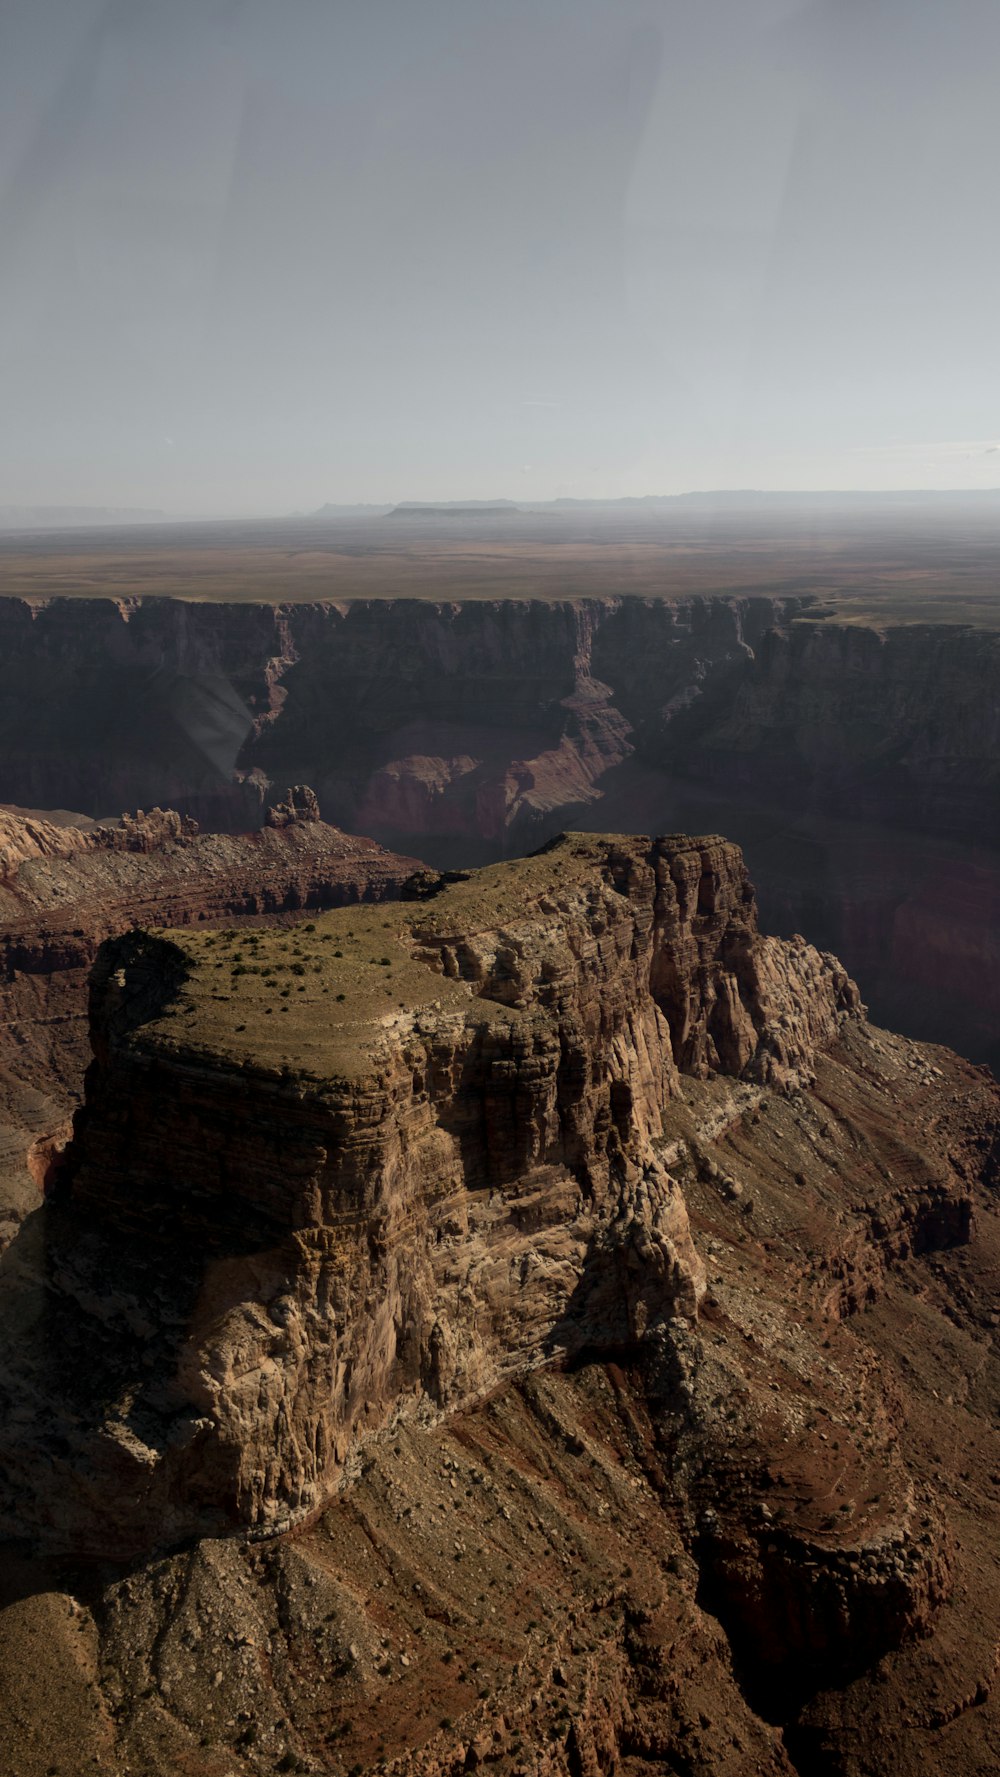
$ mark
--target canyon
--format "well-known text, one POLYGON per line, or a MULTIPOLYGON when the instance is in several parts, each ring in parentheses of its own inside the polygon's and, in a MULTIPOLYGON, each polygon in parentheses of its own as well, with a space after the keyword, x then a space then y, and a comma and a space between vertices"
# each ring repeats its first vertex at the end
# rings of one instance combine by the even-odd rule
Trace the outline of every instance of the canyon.
POLYGON ((442 868, 471 866, 530 850, 564 827, 723 830, 743 844, 771 930, 807 932, 844 957, 883 1021, 995 1063, 1000 986, 998 833, 1000 634, 988 627, 831 610, 809 592, 726 596, 436 599, 426 595, 255 604, 151 597, 0 599, 0 730, 4 767, 0 795, 24 807, 72 807, 95 819, 121 807, 170 806, 211 829, 235 833, 260 824, 279 784, 311 783, 324 819, 442 868))
POLYGON ((392 559, 423 596, 218 598, 10 596, 0 599, 0 1539, 2 1777, 271 1777, 271 1772, 514 1777, 973 1776, 998 1765, 1000 1090, 985 1065, 1000 1054, 999 632, 831 598, 840 567, 770 578, 753 545, 704 593, 437 597, 427 574, 441 555, 443 589, 501 554, 396 518, 392 559))
MULTIPOLYGON (((642 1773, 975 1773, 997 1763, 998 1352, 1000 1090, 986 1069, 872 1025, 846 967, 799 936, 764 937, 740 848, 724 838, 568 833, 526 858, 441 874, 367 852, 390 899, 363 895, 358 849, 349 904, 252 926, 198 920, 110 935, 90 972, 91 1062, 83 1101, 43 1206, 23 1220, 0 1259, 0 1516, 11 1544, 0 1623, 0 1683, 19 1777, 81 1770, 218 1777, 283 1771, 642 1777, 642 1773)), ((244 847, 321 827, 298 791, 244 847)), ((127 824, 95 851, 134 860, 127 824)), ((74 842, 18 833, 11 850, 74 842)), ((170 815, 171 844, 205 844, 170 815)))

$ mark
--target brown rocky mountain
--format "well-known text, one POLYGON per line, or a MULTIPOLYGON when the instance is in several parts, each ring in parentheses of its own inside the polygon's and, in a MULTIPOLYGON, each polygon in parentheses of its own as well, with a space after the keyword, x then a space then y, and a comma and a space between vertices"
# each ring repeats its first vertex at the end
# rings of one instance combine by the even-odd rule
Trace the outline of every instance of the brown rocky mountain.
POLYGON ((157 809, 105 825, 57 825, 38 815, 0 809, 0 1243, 9 1238, 22 1215, 35 1206, 53 1156, 64 1143, 90 1051, 87 1030, 87 977, 102 940, 135 926, 233 923, 263 925, 300 917, 304 910, 396 896, 416 862, 388 853, 372 841, 344 833, 320 821, 313 793, 300 787, 272 807, 262 830, 240 836, 199 834, 192 819, 157 809))
POLYGON ((531 1774, 968 1773, 997 1766, 998 1521, 997 1204, 1000 1092, 984 1069, 872 1027, 844 968, 800 939, 762 938, 740 851, 720 839, 565 837, 534 857, 438 884, 424 872, 403 903, 343 908, 278 931, 124 933, 101 950, 92 981, 93 1066, 56 1190, 2 1256, 0 1509, 21 1552, 7 1563, 0 1655, 10 1772, 255 1774, 277 1771, 531 1774))
POLYGON ((65 804, 99 817, 112 808, 169 805, 213 828, 237 831, 258 824, 275 785, 300 780, 315 786, 324 818, 441 867, 482 862, 533 848, 565 825, 725 831, 744 846, 771 930, 809 932, 860 977, 879 1018, 916 1035, 937 1037, 980 1059, 998 1058, 995 1007, 1000 1001, 1000 867, 997 863, 1000 633, 960 625, 819 620, 807 596, 650 598, 612 595, 577 599, 360 599, 288 605, 196 603, 161 598, 0 600, 2 797, 30 806, 65 804))

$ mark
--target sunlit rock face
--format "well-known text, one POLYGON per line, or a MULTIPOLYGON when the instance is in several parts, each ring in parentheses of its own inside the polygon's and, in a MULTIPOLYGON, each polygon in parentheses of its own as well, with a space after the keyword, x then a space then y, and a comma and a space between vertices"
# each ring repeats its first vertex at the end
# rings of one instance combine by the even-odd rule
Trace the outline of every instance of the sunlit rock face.
MULTIPOLYGON (((79 1539, 163 1538, 228 1525, 268 1531, 310 1514, 328 1498, 361 1441, 397 1414, 427 1415, 468 1404, 510 1373, 588 1352, 627 1350, 675 1320, 694 1321, 705 1284, 665 1119, 685 1080, 727 1079, 780 1094, 809 1089, 818 1056, 861 1011, 856 988, 833 957, 758 936, 752 891, 737 848, 718 839, 613 840, 569 836, 535 857, 435 887, 424 878, 419 901, 327 914, 292 933, 128 935, 105 946, 92 977, 93 1066, 49 1222, 49 1281, 66 1342, 89 1367, 82 1398, 106 1402, 95 1423, 77 1409, 62 1428, 61 1486, 36 1507, 79 1539), (104 1501, 118 1496, 112 1523, 103 1524, 104 1501)), ((30 1437, 8 1451, 14 1465, 32 1462, 30 1437)))
MULTIPOLYGON (((396 902, 356 904, 278 927, 132 931, 106 943, 93 970, 87 1099, 47 1196, 0 1258, 0 1530, 18 1540, 0 1662, 46 1768, 67 1758, 47 1701, 56 1685, 88 1763, 160 1774, 210 1758, 259 1777, 290 1768, 450 1777, 483 1764, 560 1776, 681 1764, 697 1777, 802 1771, 861 1747, 874 1777, 922 1767, 931 1734, 963 1777, 989 1766, 997 1602, 995 1287, 1000 1094, 983 1069, 872 1027, 841 964, 804 941, 762 938, 739 849, 721 839, 564 836, 535 857, 474 872, 415 871, 396 902)), ((304 797, 286 796, 272 840, 304 797)))

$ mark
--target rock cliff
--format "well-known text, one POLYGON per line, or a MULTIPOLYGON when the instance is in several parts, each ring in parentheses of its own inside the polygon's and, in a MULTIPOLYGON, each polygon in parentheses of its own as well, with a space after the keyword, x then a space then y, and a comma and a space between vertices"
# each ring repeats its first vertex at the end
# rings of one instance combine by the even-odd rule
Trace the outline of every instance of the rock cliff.
POLYGON ((169 599, 0 601, 0 637, 6 668, 0 695, 6 797, 25 806, 74 806, 98 817, 109 808, 157 802, 239 829, 247 806, 260 806, 268 785, 300 778, 315 786, 322 812, 354 830, 466 836, 515 850, 555 812, 600 796, 599 778, 634 754, 649 765, 751 791, 777 787, 835 815, 864 816, 961 838, 988 837, 1000 766, 997 702, 1000 638, 988 631, 923 623, 884 627, 812 621, 804 598, 722 597, 679 600, 613 597, 572 600, 361 600, 295 605, 187 604, 169 599))
MULTIPOLYGON (((137 1541, 233 1525, 269 1530, 315 1511, 331 1493, 358 1438, 404 1406, 454 1407, 545 1357, 628 1346, 648 1325, 695 1312, 704 1285, 679 1186, 662 1151, 664 1110, 683 1077, 718 1073, 786 1089, 809 1080, 817 1052, 858 1009, 857 993, 838 964, 804 946, 783 948, 755 934, 752 896, 738 852, 720 841, 631 844, 578 841, 447 887, 416 909, 329 916, 301 937, 127 936, 103 950, 92 981, 95 1060, 65 1170, 63 1213, 134 1261, 168 1235, 163 1281, 186 1295, 185 1331, 164 1396, 165 1352, 156 1356, 156 1405, 126 1385, 129 1410, 68 1464, 57 1510, 72 1522, 75 1489, 90 1502, 103 1450, 121 1475, 135 1465, 110 1533, 119 1547, 129 1521, 137 1541)), ((86 1502, 73 1540, 104 1537, 86 1502)))
MULTIPOLYGON (((983 1070, 872 1028, 843 967, 802 941, 763 938, 739 850, 721 839, 567 837, 531 858, 446 880, 424 872, 398 904, 344 908, 277 931, 127 933, 103 947, 91 983, 94 1058, 60 1186, 0 1259, 2 1523, 48 1552, 45 1583, 18 1578, 3 1622, 41 1636, 42 1665, 78 1709, 85 1757, 112 1771, 311 1771, 635 1773, 680 1766, 696 1776, 848 1770, 861 1736, 871 1773, 989 1769, 998 1563, 994 1414, 1000 1395, 989 1278, 996 1273, 999 1092, 983 1070), (59 1564, 61 1548, 101 1557, 87 1580, 59 1564)), ((0 1644, 0 1674, 32 1729, 26 1777, 46 1769, 59 1734, 0 1644)))
POLYGON ((986 1059, 995 1054, 1000 876, 996 860, 1000 638, 990 632, 940 624, 881 626, 812 620, 806 598, 607 598, 568 600, 365 600, 293 605, 188 604, 164 599, 0 601, 2 796, 23 804, 73 806, 99 818, 112 808, 160 803, 229 832, 259 824, 277 786, 298 779, 314 785, 324 818, 439 865, 469 865, 534 847, 564 825, 723 828, 744 844, 772 928, 817 930, 864 980, 879 1014, 986 1059), (962 905, 965 936, 937 918, 932 903, 943 853, 948 852, 948 906, 962 905), (936 942, 913 941, 935 919, 936 942))
POLYGON ((234 923, 269 924, 318 908, 396 896, 416 864, 319 821, 310 792, 299 786, 275 812, 268 828, 239 836, 200 834, 192 819, 169 809, 124 816, 113 825, 59 826, 41 816, 0 809, 0 1243, 9 1237, 21 1216, 34 1204, 68 1135, 90 1053, 87 1032, 87 975, 103 939, 134 926, 234 923))

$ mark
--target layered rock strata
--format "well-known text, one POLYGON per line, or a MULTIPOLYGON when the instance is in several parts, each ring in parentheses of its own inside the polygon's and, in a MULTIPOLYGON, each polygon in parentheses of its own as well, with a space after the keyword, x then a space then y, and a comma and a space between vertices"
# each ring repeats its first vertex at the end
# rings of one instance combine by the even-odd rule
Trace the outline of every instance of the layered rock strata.
MULTIPOLYGON (((334 912, 280 932, 128 934, 105 946, 93 975, 94 1060, 62 1187, 4 1255, 1 1473, 6 1531, 104 1558, 90 1591, 49 1566, 45 1659, 68 1686, 63 1614, 74 1610, 89 1637, 86 1752, 110 1771, 447 1773, 718 1772, 971 1772, 989 1767, 997 1587, 996 1415, 1000 1394, 989 1280, 997 1275, 998 1092, 984 1071, 872 1028, 841 965, 803 942, 762 938, 740 853, 722 840, 566 838, 536 857, 437 884, 424 872, 414 901, 334 912)), ((56 1743, 23 1702, 41 1760, 56 1743)))
POLYGON ((270 788, 299 778, 315 786, 323 814, 354 831, 467 837, 515 850, 562 810, 600 798, 602 776, 634 754, 648 767, 754 794, 780 792, 797 806, 970 841, 984 836, 995 805, 1000 757, 997 705, 1000 636, 970 627, 921 624, 882 626, 809 621, 811 601, 800 597, 608 598, 571 600, 355 600, 273 606, 148 599, 0 600, 0 642, 6 669, 0 699, 6 799, 26 805, 76 807, 98 817, 109 808, 160 803, 239 830, 270 788))
POLYGON ((123 815, 118 822, 83 827, 61 826, 9 811, 0 811, 0 926, 7 975, 26 964, 35 947, 28 933, 38 931, 38 944, 68 945, 73 936, 82 939, 92 961, 102 940, 129 925, 204 923, 227 914, 257 916, 301 913, 347 902, 393 898, 418 866, 415 859, 388 853, 375 842, 328 825, 320 819, 315 796, 307 787, 297 786, 270 810, 264 828, 240 835, 202 834, 192 818, 162 809, 123 815))
POLYGON ((58 825, 39 816, 0 809, 0 1243, 35 1201, 68 1134, 90 1052, 87 1030, 87 975, 103 939, 135 926, 213 925, 223 921, 264 925, 295 917, 306 910, 397 896, 416 863, 319 821, 313 794, 299 785, 276 809, 268 827, 240 836, 200 834, 193 820, 172 810, 125 815, 116 824, 58 825))
POLYGON ((997 1060, 995 1006, 1000 995, 998 825, 1000 637, 962 625, 817 621, 806 597, 608 598, 574 599, 364 599, 281 605, 110 599, 0 600, 2 796, 23 804, 77 807, 98 818, 111 808, 159 803, 231 832, 259 824, 281 785, 298 778, 314 785, 324 818, 441 866, 476 864, 535 847, 562 826, 723 829, 744 845, 771 929, 808 929, 862 977, 880 1020, 997 1060))
MULTIPOLYGON (((695 1315, 703 1284, 663 1117, 683 1078, 717 1074, 785 1092, 809 1085, 819 1054, 859 1012, 858 993, 834 959, 757 935, 751 890, 737 850, 721 841, 616 842, 567 839, 535 859, 481 873, 412 908, 335 914, 299 938, 129 935, 104 949, 92 982, 95 1056, 53 1226, 83 1227, 95 1258, 108 1242, 134 1284, 116 1310, 118 1336, 98 1335, 94 1362, 122 1362, 124 1324, 146 1325, 157 1378, 153 1392, 121 1379, 125 1410, 71 1442, 57 1513, 72 1516, 81 1473, 87 1496, 108 1452, 130 1502, 127 1518, 137 1540, 230 1524, 267 1531, 313 1512, 329 1495, 359 1439, 402 1408, 435 1411, 476 1397, 505 1374, 551 1357, 628 1347, 650 1327, 695 1315), (169 1340, 139 1305, 155 1284, 140 1282, 152 1252, 157 1292, 174 1293, 169 1340)), ((960 1238, 967 1211, 931 1168, 919 1223, 937 1218, 960 1238)), ((81 1248, 76 1236, 60 1312, 70 1312, 81 1248)), ((74 1536, 103 1538, 86 1505, 74 1536)), ((119 1509, 112 1535, 127 1534, 119 1509)))
POLYGON ((177 1519, 177 1530, 231 1523, 268 1531, 315 1511, 335 1486, 359 1438, 398 1411, 454 1407, 543 1358, 625 1347, 663 1319, 694 1316, 704 1283, 677 1180, 661 1148, 664 1110, 682 1077, 718 1071, 787 1089, 809 1079, 817 1052, 858 1009, 857 991, 833 959, 756 936, 751 891, 737 851, 720 840, 649 845, 568 840, 542 856, 456 884, 405 917, 352 913, 328 919, 296 945, 129 936, 104 951, 93 979, 94 1064, 68 1165, 69 1212, 113 1240, 144 1250, 165 1231, 173 1261, 190 1284, 188 1253, 208 1263, 176 1361, 174 1412, 146 1417, 137 1399, 114 1429, 116 1460, 134 1448, 136 1522, 177 1519))

